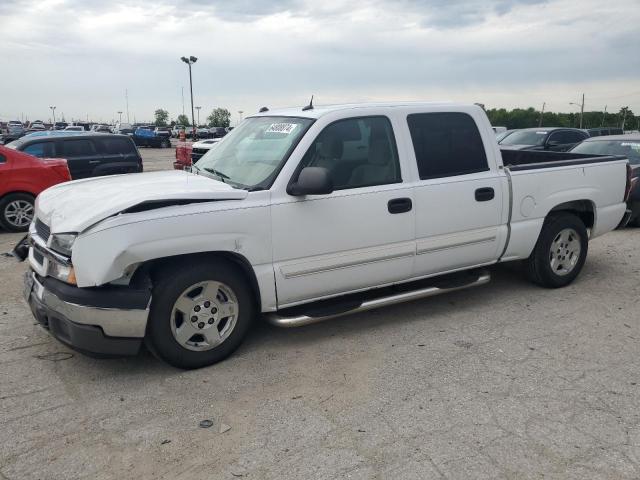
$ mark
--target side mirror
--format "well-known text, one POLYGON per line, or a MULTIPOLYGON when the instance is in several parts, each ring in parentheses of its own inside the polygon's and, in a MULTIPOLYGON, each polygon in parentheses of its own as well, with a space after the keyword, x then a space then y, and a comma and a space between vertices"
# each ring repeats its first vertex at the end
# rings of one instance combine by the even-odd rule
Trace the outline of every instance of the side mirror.
POLYGON ((333 184, 329 172, 326 168, 318 167, 305 167, 300 172, 297 181, 289 185, 287 189, 287 193, 293 196, 318 195, 333 193, 333 184))

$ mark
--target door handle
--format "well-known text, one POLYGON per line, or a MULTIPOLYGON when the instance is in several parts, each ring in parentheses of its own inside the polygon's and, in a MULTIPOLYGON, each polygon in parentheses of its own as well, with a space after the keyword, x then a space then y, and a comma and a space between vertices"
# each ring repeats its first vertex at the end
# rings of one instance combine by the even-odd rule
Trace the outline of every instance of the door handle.
POLYGON ((407 212, 412 209, 412 200, 409 198, 397 198, 388 201, 388 209, 389 213, 393 214, 397 214, 407 212))
POLYGON ((475 197, 476 201, 481 202, 492 200, 495 196, 495 193, 493 188, 489 187, 484 187, 486 188, 480 188, 475 191, 475 197))

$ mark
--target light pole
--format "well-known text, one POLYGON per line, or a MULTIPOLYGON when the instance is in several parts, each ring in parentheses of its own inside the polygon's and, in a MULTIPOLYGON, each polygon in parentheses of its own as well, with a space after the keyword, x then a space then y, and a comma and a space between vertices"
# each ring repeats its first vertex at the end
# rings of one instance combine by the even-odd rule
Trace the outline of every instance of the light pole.
POLYGON ((200 110, 203 107, 199 106, 196 106, 195 108, 198 112, 197 118, 198 120, 198 127, 200 124, 199 116, 200 110))
POLYGON ((195 141, 196 137, 196 128, 194 124, 195 122, 195 117, 193 99, 192 76, 192 66, 198 59, 194 56, 187 57, 183 56, 181 60, 188 65, 189 71, 190 89, 191 99, 192 121, 192 137, 195 141))
POLYGON ((543 102, 541 113, 539 121, 539 127, 542 127, 544 111, 545 110, 546 102, 543 102))
POLYGON ((116 112, 118 113, 119 117, 119 124, 123 123, 122 122, 122 114, 123 112, 121 111, 116 112))
POLYGON ((53 128, 55 131, 55 112, 56 106, 51 106, 49 107, 52 111, 53 123, 53 128))
POLYGON ((581 110, 580 111, 580 123, 579 128, 582 129, 583 122, 584 102, 584 92, 582 95, 582 101, 580 104, 573 102, 569 102, 570 106, 571 105, 579 106, 581 110))
POLYGON ((240 118, 240 122, 242 122, 243 118, 243 110, 239 110, 238 113, 240 118))

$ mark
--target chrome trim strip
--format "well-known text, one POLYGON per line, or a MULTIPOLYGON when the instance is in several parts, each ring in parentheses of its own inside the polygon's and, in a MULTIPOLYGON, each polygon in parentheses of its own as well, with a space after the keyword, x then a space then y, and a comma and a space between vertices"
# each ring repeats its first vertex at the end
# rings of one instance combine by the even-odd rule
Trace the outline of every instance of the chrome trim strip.
POLYGON ((423 248, 417 250, 417 255, 436 252, 450 249, 472 245, 492 242, 496 240, 496 236, 494 234, 493 236, 480 239, 460 242, 450 244, 441 246, 436 246, 429 248, 423 248))
POLYGON ((428 287, 412 291, 395 294, 370 300, 364 302, 358 307, 348 311, 326 316, 316 317, 302 315, 291 317, 283 316, 277 312, 267 313, 265 316, 268 322, 275 326, 288 328, 301 326, 319 322, 353 313, 362 312, 382 307, 433 296, 486 284, 490 281, 490 272, 482 272, 476 280, 469 284, 461 286, 449 288, 428 287))
POLYGON ((343 252, 339 254, 322 256, 318 258, 295 263, 289 263, 281 265, 279 269, 285 279, 289 279, 302 276, 328 272, 340 269, 366 265, 384 261, 392 260, 415 256, 415 247, 413 241, 399 246, 365 249, 357 251, 343 252))
POLYGON ((149 307, 143 310, 114 309, 91 307, 65 302, 52 293, 46 290, 32 273, 34 285, 42 291, 42 297, 39 301, 52 310, 64 316, 72 322, 80 324, 100 327, 106 336, 118 337, 141 338, 145 336, 147 320, 149 313, 149 307))

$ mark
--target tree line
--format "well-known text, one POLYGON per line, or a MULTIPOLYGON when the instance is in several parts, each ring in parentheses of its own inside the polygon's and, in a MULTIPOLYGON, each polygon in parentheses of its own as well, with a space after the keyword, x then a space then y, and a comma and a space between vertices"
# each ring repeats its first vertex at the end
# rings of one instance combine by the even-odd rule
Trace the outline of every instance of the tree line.
MULTIPOLYGON (((169 114, 167 110, 160 108, 154 111, 155 125, 158 126, 171 126, 178 125, 191 126, 191 123, 187 115, 182 114, 178 116, 176 120, 169 122, 169 114)), ((231 120, 231 114, 229 110, 225 108, 215 108, 206 119, 206 125, 210 127, 229 127, 231 120)))
MULTIPOLYGON (((611 127, 623 128, 627 130, 640 130, 640 116, 635 116, 628 107, 622 107, 618 113, 599 111, 583 112, 582 128, 611 127)), ((507 110, 503 108, 485 110, 493 126, 504 126, 510 129, 530 128, 540 126, 541 112, 532 107, 525 109, 518 109, 507 110)), ((541 125, 548 127, 567 127, 578 128, 580 124, 580 112, 564 113, 544 112, 541 125)))

